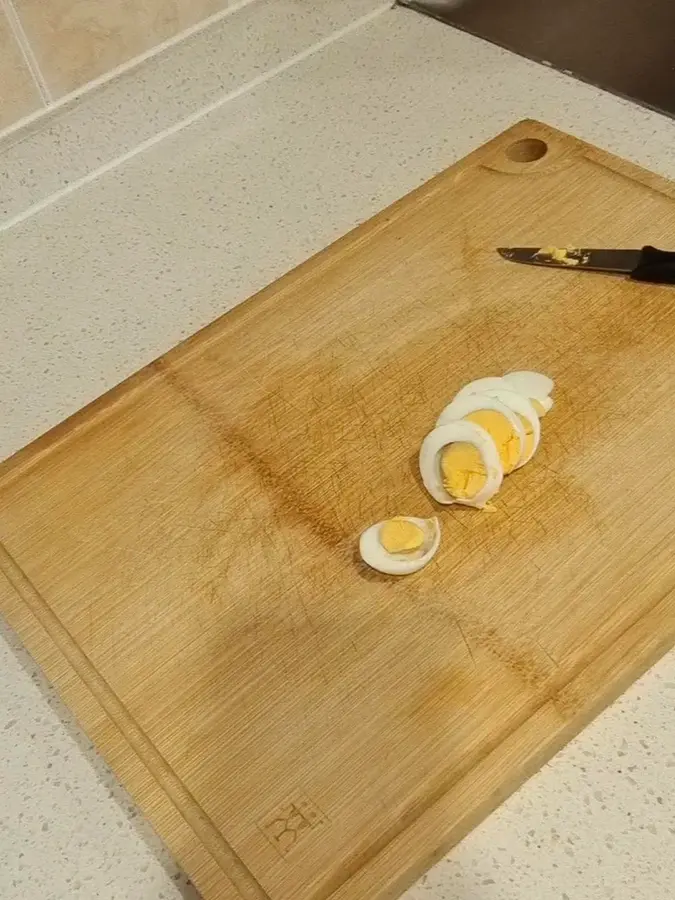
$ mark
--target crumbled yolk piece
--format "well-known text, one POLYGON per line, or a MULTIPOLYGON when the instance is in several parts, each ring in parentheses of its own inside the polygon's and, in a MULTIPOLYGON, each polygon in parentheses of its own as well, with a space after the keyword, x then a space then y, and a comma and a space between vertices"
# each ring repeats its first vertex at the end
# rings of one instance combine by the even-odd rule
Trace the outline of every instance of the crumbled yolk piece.
POLYGON ((443 485, 450 496, 462 500, 473 499, 485 485, 487 481, 487 473, 483 459, 478 448, 469 443, 461 442, 455 442, 446 446, 441 453, 440 464, 443 485))
POLYGON ((525 416, 518 414, 520 420, 525 432, 524 451, 524 456, 527 458, 531 457, 534 449, 534 432, 532 424, 525 416))
POLYGON ((478 425, 489 433, 496 445, 500 458, 504 474, 508 474, 513 471, 520 459, 522 450, 520 438, 507 418, 498 411, 485 409, 472 412, 463 418, 478 425))
POLYGON ((541 402, 533 398, 530 398, 530 402, 533 407, 539 418, 542 418, 546 413, 545 409, 541 402))
POLYGON ((540 249, 536 255, 541 256, 549 257, 554 261, 569 265, 579 265, 579 259, 569 255, 569 254, 577 252, 576 250, 553 247, 545 247, 540 249))
POLYGON ((389 553, 409 553, 420 549, 424 542, 424 531, 417 525, 404 518, 395 518, 385 522, 382 526, 379 533, 379 540, 384 549, 389 553))

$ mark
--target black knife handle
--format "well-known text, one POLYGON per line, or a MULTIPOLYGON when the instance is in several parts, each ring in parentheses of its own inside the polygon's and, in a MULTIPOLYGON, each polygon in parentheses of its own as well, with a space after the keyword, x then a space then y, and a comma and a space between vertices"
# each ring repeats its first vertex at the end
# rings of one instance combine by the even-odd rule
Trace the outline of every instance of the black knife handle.
POLYGON ((640 281, 662 284, 675 284, 675 253, 660 250, 652 246, 644 246, 638 264, 632 272, 629 278, 640 281))

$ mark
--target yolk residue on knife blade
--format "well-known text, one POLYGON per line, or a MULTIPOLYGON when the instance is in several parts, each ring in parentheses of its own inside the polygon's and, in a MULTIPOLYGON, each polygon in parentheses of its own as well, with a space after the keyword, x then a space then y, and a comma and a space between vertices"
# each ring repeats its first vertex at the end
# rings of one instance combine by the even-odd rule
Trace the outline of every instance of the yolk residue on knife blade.
POLYGON ((541 248, 535 256, 547 257, 556 262, 572 266, 578 265, 580 261, 579 258, 572 255, 579 252, 573 249, 558 248, 553 246, 541 248))

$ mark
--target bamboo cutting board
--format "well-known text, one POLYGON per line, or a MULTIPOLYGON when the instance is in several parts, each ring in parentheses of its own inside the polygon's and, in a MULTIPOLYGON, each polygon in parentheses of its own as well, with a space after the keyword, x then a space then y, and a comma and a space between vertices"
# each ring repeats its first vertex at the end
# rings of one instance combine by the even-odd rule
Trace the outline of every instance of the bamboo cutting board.
POLYGON ((675 188, 667 182, 538 123, 521 122, 223 318, 5 463, 0 472, 1 602, 4 613, 208 900, 369 900, 395 896, 666 650, 675 638, 675 407, 675 290, 603 276, 511 265, 495 254, 498 245, 626 246, 675 244, 675 188), (493 514, 444 508, 442 548, 425 571, 400 581, 368 572, 355 558, 356 537, 362 528, 386 516, 440 513, 418 482, 415 461, 420 442, 456 389, 473 378, 519 368, 541 370, 556 378, 555 401, 536 460, 506 480, 493 514))

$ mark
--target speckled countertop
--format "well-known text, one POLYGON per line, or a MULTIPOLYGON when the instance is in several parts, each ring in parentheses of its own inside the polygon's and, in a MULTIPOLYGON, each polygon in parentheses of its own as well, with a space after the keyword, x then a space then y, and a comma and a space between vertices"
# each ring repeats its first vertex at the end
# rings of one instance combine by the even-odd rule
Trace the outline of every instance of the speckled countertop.
MULTIPOLYGON (((675 123, 407 11, 388 9, 372 0, 314 1, 260 0, 53 117, 20 140, 0 143, 0 264, 5 288, 0 356, 0 455, 9 454, 263 285, 522 117, 536 117, 675 178, 675 123)), ((408 892, 406 900, 671 900, 675 875, 675 659, 672 653, 408 892)), ((179 900, 195 893, 8 630, 0 645, 0 895, 7 900, 64 900, 68 898, 179 900)))

